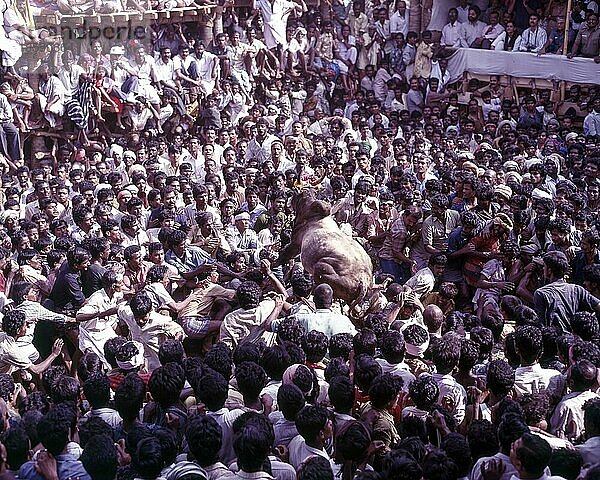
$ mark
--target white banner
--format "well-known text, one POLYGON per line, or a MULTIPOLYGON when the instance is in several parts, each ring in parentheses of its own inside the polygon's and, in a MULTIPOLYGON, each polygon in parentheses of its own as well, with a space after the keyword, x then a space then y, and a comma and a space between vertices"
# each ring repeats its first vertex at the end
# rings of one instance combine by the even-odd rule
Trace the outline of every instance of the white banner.
POLYGON ((448 71, 451 75, 451 82, 459 80, 465 71, 476 74, 499 75, 509 75, 514 77, 539 78, 550 80, 565 80, 571 82, 600 84, 600 64, 595 63, 593 59, 578 57, 570 59, 563 55, 546 54, 539 56, 535 53, 494 51, 475 49, 458 49, 449 59, 448 71))

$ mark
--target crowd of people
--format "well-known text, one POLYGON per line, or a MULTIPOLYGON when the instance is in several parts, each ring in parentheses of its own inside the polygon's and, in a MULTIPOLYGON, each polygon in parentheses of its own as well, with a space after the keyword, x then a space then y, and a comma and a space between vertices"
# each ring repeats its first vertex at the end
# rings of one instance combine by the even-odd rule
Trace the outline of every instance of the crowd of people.
POLYGON ((448 10, 448 24, 438 23, 440 4, 352 0, 308 5, 302 0, 257 0, 252 10, 225 2, 63 1, 5 0, 0 41, 3 80, 0 89, 0 480, 207 480, 230 479, 325 480, 599 480, 600 474, 600 90, 597 77, 562 91, 501 76, 458 79, 447 66, 457 48, 474 48, 598 59, 600 42, 597 1, 574 2, 571 12, 563 0, 463 0, 448 10), (305 223, 296 221, 299 193, 309 191, 336 230, 354 240, 372 261, 372 284, 358 286, 367 294, 355 305, 339 299, 330 272, 307 272, 307 250, 291 260, 281 254, 305 223), (94 14, 171 9, 198 7, 198 22, 147 25, 145 36, 122 43, 58 39, 34 25, 44 15, 94 14))

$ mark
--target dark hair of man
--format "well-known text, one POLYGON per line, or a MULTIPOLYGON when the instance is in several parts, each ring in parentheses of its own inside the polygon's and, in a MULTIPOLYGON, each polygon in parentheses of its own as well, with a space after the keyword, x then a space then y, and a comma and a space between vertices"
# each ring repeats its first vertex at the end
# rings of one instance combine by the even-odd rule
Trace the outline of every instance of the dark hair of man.
POLYGON ((368 392, 374 379, 383 373, 381 367, 377 361, 370 355, 362 354, 357 357, 355 361, 354 380, 355 383, 362 392, 368 392))
POLYGON ((540 329, 529 325, 524 325, 516 329, 514 335, 515 348, 524 363, 530 365, 536 362, 541 357, 543 352, 542 335, 540 329))
POLYGON ((512 443, 519 439, 524 434, 529 432, 529 428, 525 423, 522 417, 514 413, 507 413, 503 415, 498 428, 498 437, 502 453, 508 454, 510 452, 512 443))
POLYGON ((454 463, 458 469, 457 473, 459 477, 467 477, 473 464, 470 447, 466 437, 458 433, 451 432, 444 437, 441 446, 442 449, 454 463))
POLYGON ((362 354, 373 356, 375 355, 376 348, 377 344, 377 338, 374 332, 367 328, 363 328, 354 336, 353 343, 353 347, 356 358, 357 357, 362 354))
POLYGON ((292 363, 289 354, 283 346, 279 345, 275 345, 265 349, 260 360, 260 364, 269 378, 274 381, 280 381, 282 378, 285 371, 292 363))
POLYGON ((227 399, 229 386, 227 380, 219 373, 209 368, 203 369, 203 375, 199 379, 197 384, 192 386, 197 400, 203 403, 210 412, 215 412, 223 407, 227 399))
POLYGON ((313 294, 313 298, 315 303, 315 307, 319 309, 327 309, 331 307, 333 299, 333 291, 331 287, 327 284, 318 284, 314 289, 313 294))
POLYGON ((80 395, 80 384, 75 378, 64 375, 56 379, 56 380, 52 385, 50 395, 54 403, 67 403, 74 406, 79 401, 80 395))
POLYGON ((329 362, 325 368, 324 375, 326 381, 329 382, 333 378, 337 376, 342 376, 350 378, 350 370, 349 366, 343 358, 339 357, 331 358, 329 362))
POLYGON ((348 359, 353 347, 353 336, 349 333, 339 333, 334 335, 329 339, 329 343, 328 347, 329 353, 330 358, 334 358, 338 357, 343 358, 346 362, 348 359))
POLYGON ((334 475, 329 461, 323 457, 319 456, 312 456, 300 465, 297 474, 297 480, 334 480, 334 475))
POLYGON ((112 436, 113 432, 112 427, 98 416, 90 416, 78 425, 79 443, 85 450, 90 439, 97 435, 107 435, 112 436))
POLYGON ((26 431, 20 427, 12 427, 5 431, 0 438, 2 444, 6 450, 6 460, 7 468, 13 471, 18 471, 22 465, 29 460, 30 442, 26 431))
POLYGON ((403 379, 388 373, 384 373, 373 380, 369 390, 369 397, 371 404, 375 409, 382 410, 386 409, 389 404, 396 399, 403 386, 403 379))
POLYGON ((569 376, 572 383, 572 391, 577 392, 583 392, 592 389, 596 382, 597 376, 597 368, 588 360, 583 359, 575 362, 572 366, 570 370, 569 376))
POLYGON ((446 453, 442 450, 434 448, 427 453, 422 463, 423 473, 425 479, 432 480, 446 480, 450 478, 457 478, 458 468, 452 459, 450 459, 446 453))
POLYGON ((287 341, 291 342, 299 346, 302 340, 302 339, 306 333, 306 329, 302 323, 294 317, 285 317, 279 324, 277 330, 277 334, 278 340, 282 342, 287 341))
POLYGON ((529 394, 525 394, 518 398, 518 402, 522 410, 524 419, 526 424, 532 426, 536 426, 545 421, 547 415, 548 415, 550 405, 548 393, 544 392, 529 394))
POLYGON ((457 367, 460 356, 460 338, 452 333, 446 334, 437 342, 431 345, 429 347, 431 358, 435 365, 438 373, 447 374, 453 371, 457 367))
POLYGON ((131 299, 130 303, 130 307, 135 318, 142 318, 149 314, 152 310, 152 302, 150 298, 147 294, 143 292, 139 292, 131 299))
POLYGON ((28 412, 32 410, 37 410, 44 414, 48 412, 50 404, 48 397, 41 391, 36 391, 31 393, 21 400, 18 405, 18 411, 20 416, 22 417, 28 412))
POLYGON ((571 327, 574 334, 579 336, 583 341, 592 341, 597 340, 600 335, 600 324, 595 314, 590 312, 577 312, 571 320, 571 327))
POLYGON ((543 259, 545 265, 548 269, 554 279, 562 279, 566 275, 567 275, 570 269, 570 265, 568 260, 564 253, 557 251, 552 251, 544 254, 543 259))
POLYGON ((277 396, 277 404, 285 419, 289 421, 295 421, 298 414, 306 404, 304 396, 300 388, 293 384, 284 384, 278 389, 277 396))
POLYGON ((297 415, 295 423, 299 434, 304 438, 307 443, 312 444, 316 442, 320 432, 324 429, 328 420, 328 413, 326 408, 320 406, 306 405, 297 415))
POLYGON ((146 278, 146 283, 149 285, 158 282, 162 282, 164 278, 168 271, 168 267, 165 265, 153 265, 148 271, 146 278))
POLYGON ((139 377, 137 373, 133 372, 126 375, 122 382, 118 386, 115 391, 114 402, 114 407, 125 423, 131 423, 137 418, 145 400, 146 392, 146 386, 143 380, 139 377))
POLYGON ((480 458, 496 454, 499 450, 496 427, 488 420, 475 420, 470 425, 467 432, 467 437, 474 462, 480 458))
POLYGON ((230 349, 223 343, 217 343, 212 346, 205 356, 204 361, 204 365, 220 373, 224 378, 229 379, 232 377, 233 365, 230 349))
POLYGON ((57 404, 39 421, 37 429, 40 441, 50 454, 55 457, 62 454, 69 440, 69 433, 75 417, 74 410, 64 404, 57 404))
POLYGON ((534 477, 540 477, 549 463, 552 455, 552 449, 547 441, 537 435, 530 433, 523 433, 521 437, 521 445, 515 449, 515 453, 525 473, 534 477))
POLYGON ((470 334, 470 339, 477 343, 480 352, 481 358, 487 358, 491 352, 494 345, 494 338, 491 330, 485 327, 481 326, 476 326, 471 329, 470 334))
POLYGON ((95 435, 88 441, 80 458, 81 461, 86 471, 90 476, 92 480, 112 480, 115 478, 119 464, 118 459, 118 454, 113 439, 108 435, 95 435))
POLYGON ((174 339, 167 339, 162 342, 159 348, 158 357, 161 365, 165 365, 169 363, 176 363, 182 365, 185 355, 184 349, 181 341, 174 339))
POLYGON ((326 335, 320 331, 312 330, 305 335, 302 341, 302 348, 306 354, 307 362, 312 363, 316 363, 321 362, 327 353, 328 343, 328 339, 326 335))
POLYGON ((86 261, 91 260, 91 256, 88 251, 80 247, 76 247, 67 253, 67 261, 70 267, 74 268, 78 265, 80 265, 86 261))
POLYGON ((94 373, 83 383, 83 390, 87 400, 88 400, 92 409, 96 409, 104 407, 107 407, 110 400, 110 383, 108 378, 105 374, 99 373, 94 373))
POLYGON ((148 388, 155 402, 163 408, 167 408, 178 403, 180 394, 185 384, 185 373, 180 365, 174 363, 170 363, 156 368, 152 373, 148 382, 148 388))
POLYGON ((233 424, 234 439, 233 443, 234 451, 237 456, 238 464, 239 468, 245 472, 250 473, 262 471, 267 460, 268 455, 274 445, 275 438, 272 425, 266 417, 255 412, 246 412, 236 419, 233 424))
POLYGON ((572 346, 570 351, 573 362, 576 362, 584 359, 590 361, 596 368, 600 368, 600 347, 596 344, 592 342, 578 340, 574 342, 572 346))
POLYGON ((249 361, 256 363, 260 363, 260 359, 263 352, 267 348, 263 345, 251 343, 246 342, 241 344, 236 347, 232 354, 232 358, 233 364, 237 366, 243 362, 249 361))
POLYGON ((25 312, 18 310, 8 310, 2 319, 2 329, 6 334, 16 340, 18 334, 21 329, 25 326, 26 318, 25 312))
POLYGON ((243 362, 235 368, 235 378, 238 385, 238 388, 245 401, 253 401, 257 400, 268 379, 266 374, 262 368, 257 364, 253 362, 243 362))
POLYGON ((567 480, 576 480, 579 476, 584 463, 581 453, 578 451, 565 448, 552 449, 552 455, 548 465, 552 474, 563 478, 567 480))
POLYGON ((262 292, 260 287, 257 283, 250 281, 245 281, 238 287, 237 291, 236 296, 241 308, 245 310, 249 310, 257 307, 261 300, 262 296, 262 292))
POLYGON ((313 289, 314 285, 312 278, 308 274, 304 272, 295 272, 291 277, 290 282, 292 287, 292 291, 294 295, 305 298, 308 297, 313 289))
POLYGON ((479 358, 480 354, 479 345, 474 340, 463 338, 465 339, 461 339, 460 356, 458 364, 458 369, 463 372, 470 372, 477 362, 479 358))
POLYGON ((496 395, 507 395, 513 388, 515 380, 515 373, 511 366, 506 361, 499 359, 491 361, 488 365, 488 368, 486 376, 486 385, 489 390, 496 395))
POLYGON ((195 415, 189 419, 186 431, 186 438, 190 452, 197 463, 204 468, 219 462, 219 454, 222 444, 222 429, 215 419, 208 415, 195 415))
POLYGON ((329 383, 328 395, 331 403, 337 413, 341 413, 348 414, 353 408, 355 396, 355 389, 350 379, 343 376, 338 376, 331 379, 329 383))
POLYGON ((157 438, 151 436, 140 440, 135 451, 135 453, 132 457, 132 464, 140 478, 147 480, 151 480, 157 478, 164 466, 161 444, 157 438))

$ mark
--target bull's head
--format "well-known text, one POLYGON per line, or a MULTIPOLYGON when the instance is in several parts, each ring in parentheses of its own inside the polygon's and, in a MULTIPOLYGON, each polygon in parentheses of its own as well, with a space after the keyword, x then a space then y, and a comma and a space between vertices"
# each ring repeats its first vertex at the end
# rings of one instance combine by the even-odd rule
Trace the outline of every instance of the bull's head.
POLYGON ((292 200, 292 204, 296 217, 296 223, 303 223, 312 220, 319 220, 330 215, 331 211, 331 207, 329 203, 315 198, 315 191, 311 189, 304 189, 295 194, 292 200))

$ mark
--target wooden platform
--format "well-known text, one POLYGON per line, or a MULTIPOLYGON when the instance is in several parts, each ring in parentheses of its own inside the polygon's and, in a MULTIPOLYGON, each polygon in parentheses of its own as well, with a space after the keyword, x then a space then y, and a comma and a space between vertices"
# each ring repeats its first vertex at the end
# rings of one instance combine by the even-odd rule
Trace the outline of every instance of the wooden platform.
POLYGON ((86 24, 99 25, 103 24, 108 26, 117 24, 125 24, 131 22, 166 23, 173 22, 189 22, 196 21, 198 16, 205 12, 213 10, 217 6, 206 6, 198 7, 178 8, 161 11, 148 11, 144 12, 134 11, 130 11, 107 14, 79 15, 45 15, 36 17, 35 21, 37 27, 68 25, 73 26, 86 24))

